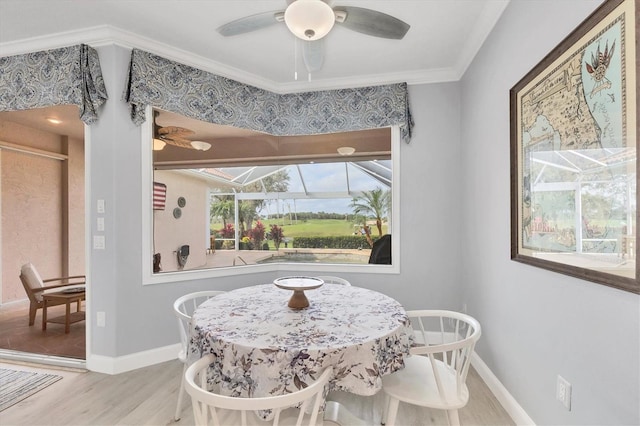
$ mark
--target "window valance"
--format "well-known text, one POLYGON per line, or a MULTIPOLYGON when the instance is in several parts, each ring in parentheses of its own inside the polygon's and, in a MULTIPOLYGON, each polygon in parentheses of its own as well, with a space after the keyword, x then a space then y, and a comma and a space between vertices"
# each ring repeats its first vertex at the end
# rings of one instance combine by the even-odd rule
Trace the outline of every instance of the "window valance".
POLYGON ((302 135, 341 132, 385 127, 399 124, 404 142, 410 141, 412 124, 406 83, 358 88, 288 94, 278 94, 251 86, 160 57, 134 48, 132 53, 127 85, 125 89, 124 100, 130 104, 132 120, 139 125, 145 121, 144 109, 148 105, 208 122, 253 130, 279 136, 302 135))
POLYGON ((68 47, 0 58, 0 111, 14 111, 68 104, 78 105, 80 111, 80 119, 87 124, 95 122, 98 117, 97 110, 108 98, 101 71, 99 59, 96 50, 86 45, 82 44, 68 47))

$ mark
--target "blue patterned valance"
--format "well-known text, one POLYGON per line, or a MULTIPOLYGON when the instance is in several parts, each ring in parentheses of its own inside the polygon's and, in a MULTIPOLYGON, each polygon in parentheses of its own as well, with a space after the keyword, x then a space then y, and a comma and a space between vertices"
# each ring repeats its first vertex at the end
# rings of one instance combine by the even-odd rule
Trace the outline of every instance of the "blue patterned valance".
POLYGON ((378 128, 399 124, 404 142, 410 141, 412 124, 406 83, 359 88, 286 94, 278 94, 244 84, 157 56, 134 48, 132 53, 128 80, 123 98, 130 104, 132 119, 138 125, 145 121, 144 109, 148 105, 207 122, 238 127, 280 136, 320 134, 378 128))
POLYGON ((89 125, 97 120, 97 109, 108 99, 102 75, 98 56, 96 50, 83 44, 62 48, 0 58, 0 111, 24 110, 66 104, 73 104, 79 107, 81 120, 89 125))

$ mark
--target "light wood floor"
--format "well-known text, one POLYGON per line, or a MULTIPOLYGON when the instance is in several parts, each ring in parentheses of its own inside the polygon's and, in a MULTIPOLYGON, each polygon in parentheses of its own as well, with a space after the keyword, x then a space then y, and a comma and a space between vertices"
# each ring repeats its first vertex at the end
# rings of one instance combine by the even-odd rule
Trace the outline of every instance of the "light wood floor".
MULTIPOLYGON (((188 394, 185 399, 181 420, 176 423, 173 419, 179 382, 182 371, 182 364, 176 360, 116 375, 46 368, 47 373, 62 375, 63 379, 0 413, 0 423, 4 426, 53 425, 193 425, 193 415, 188 394)), ((514 423, 490 392, 473 368, 468 379, 471 397, 467 406, 459 412, 462 425, 514 425, 514 423)), ((330 394, 329 399, 338 401, 354 414, 372 425, 379 425, 383 397, 381 393, 371 397, 362 397, 345 393, 330 394)), ((446 424, 446 416, 440 411, 417 408, 401 403, 396 424, 404 426, 422 426, 446 424)), ((30 371, 42 370, 41 366, 30 366, 0 362, 0 368, 9 368, 30 371)))

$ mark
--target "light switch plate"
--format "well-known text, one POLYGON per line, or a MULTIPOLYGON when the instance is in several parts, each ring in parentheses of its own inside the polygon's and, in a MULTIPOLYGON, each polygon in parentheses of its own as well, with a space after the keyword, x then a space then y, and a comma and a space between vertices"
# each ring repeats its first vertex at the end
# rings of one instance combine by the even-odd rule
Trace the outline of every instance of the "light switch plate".
POLYGON ((101 249, 101 250, 105 249, 106 245, 105 240, 105 236, 103 235, 94 235, 93 238, 93 248, 96 249, 101 249))

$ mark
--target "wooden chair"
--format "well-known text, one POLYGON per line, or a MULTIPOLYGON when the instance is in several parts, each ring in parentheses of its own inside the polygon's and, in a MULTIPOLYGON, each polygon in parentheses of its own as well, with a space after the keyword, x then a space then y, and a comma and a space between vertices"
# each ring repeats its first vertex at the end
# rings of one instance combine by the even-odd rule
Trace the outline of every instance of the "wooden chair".
POLYGON ((345 285, 350 286, 351 284, 349 281, 343 278, 335 276, 319 276, 315 277, 321 279, 325 282, 323 283, 336 284, 345 285))
POLYGON ((223 291, 201 291, 188 294, 180 297, 173 303, 174 312, 178 321, 181 343, 181 348, 177 358, 184 364, 182 375, 180 378, 180 386, 176 410, 174 418, 177 422, 180 418, 180 415, 184 393, 184 386, 183 377, 187 367, 189 337, 191 321, 191 317, 194 311, 200 304, 209 299, 225 292, 223 291))
POLYGON ((187 368, 184 379, 186 391, 191 397, 196 425, 207 425, 211 424, 215 426, 230 425, 242 426, 271 424, 275 425, 318 426, 324 423, 320 410, 324 401, 325 388, 333 373, 333 367, 326 368, 318 379, 301 390, 292 393, 270 397, 248 398, 225 396, 208 390, 207 383, 207 371, 215 358, 213 354, 208 354, 187 368), (255 414, 260 410, 272 410, 273 416, 272 423, 266 423, 255 414), (301 404, 299 408, 291 408, 301 404))
MULTIPOLYGON (((43 280, 33 264, 28 263, 21 266, 20 279, 30 301, 29 318, 29 326, 34 325, 37 310, 44 307, 44 303, 42 293, 55 289, 62 290, 78 287, 83 287, 86 282, 86 277, 82 275, 44 279, 43 280), (59 284, 45 285, 44 283, 57 282, 59 284)), ((81 300, 85 300, 83 293, 77 303, 77 312, 81 309, 81 300)), ((55 302, 49 301, 48 306, 64 304, 66 302, 55 302)))
POLYGON ((386 402, 383 417, 383 425, 394 426, 400 401, 419 406, 446 410, 449 425, 459 425, 458 410, 467 404, 469 396, 466 379, 474 347, 481 334, 480 324, 473 317, 457 312, 434 310, 407 311, 416 331, 416 339, 422 346, 411 347, 410 356, 405 359, 405 368, 382 378, 386 402))

